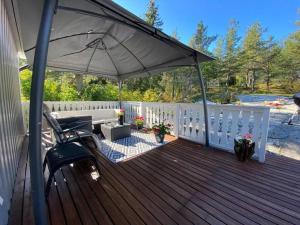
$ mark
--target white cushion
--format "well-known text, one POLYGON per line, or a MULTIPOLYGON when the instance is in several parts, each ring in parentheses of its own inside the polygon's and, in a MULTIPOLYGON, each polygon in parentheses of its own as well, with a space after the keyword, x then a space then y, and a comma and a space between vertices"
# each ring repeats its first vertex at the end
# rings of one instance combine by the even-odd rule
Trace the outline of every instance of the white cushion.
POLYGON ((117 122, 118 120, 118 118, 111 118, 107 119, 97 120, 94 121, 93 119, 92 123, 93 125, 98 124, 108 123, 113 122, 117 122))

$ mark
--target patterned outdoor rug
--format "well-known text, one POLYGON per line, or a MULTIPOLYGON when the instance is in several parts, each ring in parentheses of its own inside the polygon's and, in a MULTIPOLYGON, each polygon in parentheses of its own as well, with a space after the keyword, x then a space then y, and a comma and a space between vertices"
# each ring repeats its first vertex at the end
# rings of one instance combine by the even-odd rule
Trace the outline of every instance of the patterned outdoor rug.
POLYGON ((144 133, 135 131, 136 130, 132 130, 131 135, 131 137, 129 137, 112 142, 108 140, 103 139, 102 141, 101 139, 101 152, 110 160, 115 163, 131 158, 146 152, 163 145, 167 143, 167 141, 166 141, 162 144, 157 143, 153 134, 144 133))

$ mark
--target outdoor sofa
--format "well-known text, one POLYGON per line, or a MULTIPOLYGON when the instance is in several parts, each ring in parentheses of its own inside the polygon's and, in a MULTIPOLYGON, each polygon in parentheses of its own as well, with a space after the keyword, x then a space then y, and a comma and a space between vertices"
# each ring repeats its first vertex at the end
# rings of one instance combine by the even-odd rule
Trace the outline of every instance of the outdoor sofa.
POLYGON ((91 110, 71 111, 66 111, 54 112, 51 114, 55 117, 62 127, 64 127, 64 123, 65 124, 74 123, 78 122, 79 123, 83 121, 88 121, 91 123, 87 123, 87 127, 85 129, 92 131, 92 125, 105 124, 105 123, 116 122, 118 121, 118 114, 117 116, 118 109, 94 109, 96 110, 91 110))

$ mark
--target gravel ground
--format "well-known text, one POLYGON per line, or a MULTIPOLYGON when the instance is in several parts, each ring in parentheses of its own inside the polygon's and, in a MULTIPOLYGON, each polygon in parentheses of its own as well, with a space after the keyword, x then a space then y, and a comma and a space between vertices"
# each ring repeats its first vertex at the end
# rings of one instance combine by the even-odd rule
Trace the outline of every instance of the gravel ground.
MULTIPOLYGON (((271 107, 269 130, 268 136, 267 149, 270 153, 273 153, 300 160, 300 115, 295 116, 293 121, 293 125, 288 125, 289 118, 298 110, 298 108, 291 99, 285 98, 286 99, 280 102, 285 102, 283 106, 279 108, 271 107)), ((268 103, 276 101, 279 98, 283 98, 285 97, 279 96, 250 96, 244 95, 240 98, 243 105, 262 106, 268 105, 268 103)))

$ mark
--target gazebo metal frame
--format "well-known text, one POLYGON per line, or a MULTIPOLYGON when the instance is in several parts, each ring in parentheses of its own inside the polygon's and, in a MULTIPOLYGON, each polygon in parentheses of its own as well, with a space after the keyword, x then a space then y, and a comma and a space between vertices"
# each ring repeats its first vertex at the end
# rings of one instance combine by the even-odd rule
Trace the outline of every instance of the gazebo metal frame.
MULTIPOLYGON (((64 10, 66 11, 79 10, 61 6, 58 6, 58 0, 45 0, 38 35, 37 42, 35 48, 34 62, 32 68, 33 74, 30 101, 29 130, 29 149, 30 169, 32 189, 33 207, 35 219, 35 223, 41 225, 48 225, 44 189, 44 179, 42 171, 41 148, 42 115, 43 93, 43 89, 45 77, 45 72, 47 64, 47 59, 51 30, 54 16, 57 10, 64 10)), ((194 65, 181 65, 184 66, 191 66, 196 68, 203 99, 203 106, 205 122, 205 134, 206 146, 209 146, 208 114, 207 109, 206 95, 203 77, 200 65, 200 61, 198 56, 199 52, 193 50, 194 65)), ((141 24, 127 23, 116 18, 111 17, 110 19, 118 23, 122 23, 135 29, 138 29, 158 39, 168 45, 179 45, 183 48, 190 48, 178 42, 173 41, 173 40, 160 35, 154 27, 152 32, 147 29, 141 24)), ((119 86, 121 90, 121 81, 119 81, 119 86)), ((92 16, 101 16, 94 13, 92 16)), ((96 3, 101 5, 101 2, 95 1, 96 3)), ((92 13, 90 12, 81 12, 84 13, 92 13)), ((106 7, 104 4, 102 7, 106 7)))

